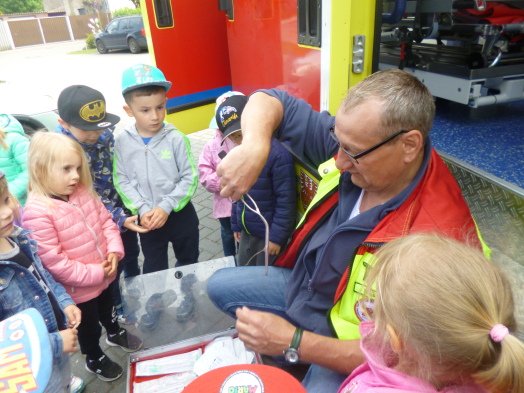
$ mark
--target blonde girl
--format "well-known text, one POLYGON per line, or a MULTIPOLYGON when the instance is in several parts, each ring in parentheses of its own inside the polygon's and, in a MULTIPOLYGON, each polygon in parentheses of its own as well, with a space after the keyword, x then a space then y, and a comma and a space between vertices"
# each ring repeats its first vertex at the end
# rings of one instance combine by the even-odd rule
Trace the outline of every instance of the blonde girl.
POLYGON ((524 393, 524 346, 514 334, 516 327, 513 299, 509 282, 501 272, 478 251, 456 241, 436 235, 418 234, 393 241, 378 252, 376 264, 367 279, 369 289, 374 283, 375 297, 371 321, 361 323, 361 346, 367 361, 353 372, 340 388, 339 393, 402 391, 407 392, 471 392, 524 393))
POLYGON ((78 337, 82 353, 86 355, 86 369, 105 381, 116 380, 122 373, 122 368, 103 353, 99 343, 101 332, 100 322, 108 333, 106 341, 110 345, 119 346, 130 352, 141 347, 141 341, 119 326, 113 315, 112 297, 108 286, 115 278, 118 262, 123 256, 123 247, 118 228, 92 187, 92 180, 86 157, 80 145, 72 139, 59 133, 40 132, 33 136, 29 150, 30 191, 23 215, 23 225, 31 231, 31 236, 39 243, 38 252, 44 265, 58 282, 64 286, 82 312, 83 318, 78 330, 78 337))
POLYGON ((25 135, 23 127, 13 116, 6 114, 0 114, 0 169, 5 175, 9 184, 10 191, 23 206, 27 196, 28 179, 27 162, 27 155, 29 144, 29 138, 25 135))

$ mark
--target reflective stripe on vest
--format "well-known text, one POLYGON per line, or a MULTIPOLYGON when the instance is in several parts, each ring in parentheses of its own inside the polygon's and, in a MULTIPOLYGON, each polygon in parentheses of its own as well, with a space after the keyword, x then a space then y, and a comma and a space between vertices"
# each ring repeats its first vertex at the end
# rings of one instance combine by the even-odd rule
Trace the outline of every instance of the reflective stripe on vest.
POLYGON ((330 159, 319 166, 319 173, 323 174, 318 186, 317 191, 292 235, 291 240, 277 258, 273 266, 291 268, 295 265, 297 257, 300 253, 304 246, 309 240, 312 233, 317 230, 318 226, 329 216, 334 208, 338 203, 338 187, 340 179, 340 172, 335 166, 335 159, 330 159))
POLYGON ((326 197, 327 193, 328 194, 339 185, 340 179, 340 170, 337 169, 335 165, 335 159, 333 158, 321 164, 318 169, 321 179, 318 185, 317 192, 313 198, 296 228, 300 228, 303 224, 309 212, 318 205, 319 202, 326 197))
POLYGON ((347 340, 360 338, 359 327, 360 322, 367 319, 366 314, 366 304, 362 299, 366 294, 365 280, 368 270, 374 262, 375 258, 372 253, 367 252, 362 255, 356 255, 353 261, 352 269, 348 284, 342 296, 329 312, 330 322, 333 329, 339 339, 347 340))
MULTIPOLYGON (((329 321, 335 334, 339 339, 348 340, 360 338, 359 326, 360 322, 367 319, 366 311, 370 305, 366 304, 365 297, 366 292, 365 279, 367 275, 367 270, 373 265, 375 258, 371 252, 366 252, 362 255, 357 254, 354 259, 348 283, 342 295, 329 312, 329 321)), ((491 259, 491 249, 484 241, 480 231, 474 220, 477 235, 481 245, 484 256, 488 259, 491 259)))

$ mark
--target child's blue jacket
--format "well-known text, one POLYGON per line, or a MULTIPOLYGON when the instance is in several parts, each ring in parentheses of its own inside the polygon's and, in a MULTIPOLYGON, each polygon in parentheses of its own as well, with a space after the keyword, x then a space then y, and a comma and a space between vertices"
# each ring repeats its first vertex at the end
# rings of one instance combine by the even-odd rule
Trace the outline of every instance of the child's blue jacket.
MULTIPOLYGON (((273 138, 268 159, 259 177, 248 193, 256 202, 262 214, 269 224, 269 240, 281 246, 286 244, 295 226, 296 220, 296 185, 293 159, 291 153, 277 140, 273 138)), ((232 230, 236 232, 243 230, 252 235, 264 240, 265 234, 265 227, 260 217, 248 209, 241 200, 233 204, 231 219, 232 230)), ((246 202, 250 203, 249 198, 245 196, 246 202)))
MULTIPOLYGON (((51 346, 55 362, 59 362, 63 354, 63 345, 59 330, 63 330, 67 326, 58 326, 52 306, 48 296, 33 274, 27 269, 17 263, 6 260, 0 260, 0 319, 3 320, 24 310, 31 307, 37 309, 43 317, 50 335, 51 346)), ((28 231, 17 227, 10 238, 17 243, 20 249, 32 262, 55 296, 62 311, 66 307, 75 303, 67 293, 62 285, 56 282, 48 271, 44 268, 38 255, 36 242, 28 237, 28 231)), ((64 322, 67 319, 64 314, 64 322)))

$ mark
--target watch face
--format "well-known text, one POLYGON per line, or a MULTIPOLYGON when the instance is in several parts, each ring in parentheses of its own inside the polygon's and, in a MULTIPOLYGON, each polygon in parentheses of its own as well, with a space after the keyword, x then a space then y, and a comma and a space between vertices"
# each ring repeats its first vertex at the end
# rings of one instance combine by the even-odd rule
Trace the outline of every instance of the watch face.
POLYGON ((298 362, 299 360, 299 356, 298 351, 294 348, 288 348, 285 352, 284 356, 287 362, 288 362, 293 364, 298 362))

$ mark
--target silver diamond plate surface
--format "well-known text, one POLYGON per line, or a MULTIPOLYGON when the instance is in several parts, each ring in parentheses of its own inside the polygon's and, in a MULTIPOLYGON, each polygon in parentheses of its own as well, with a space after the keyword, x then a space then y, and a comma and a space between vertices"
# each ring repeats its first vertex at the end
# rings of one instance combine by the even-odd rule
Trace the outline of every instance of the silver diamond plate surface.
POLYGON ((448 160, 446 162, 460 185, 464 195, 488 245, 499 250, 519 263, 524 267, 524 196, 499 184, 488 178, 484 177, 461 165, 448 160))
POLYGON ((515 304, 515 313, 517 321, 517 336, 524 341, 524 194, 521 189, 509 187, 496 179, 491 178, 448 158, 445 158, 446 163, 457 180, 463 192, 465 198, 486 242, 492 250, 492 260, 506 273, 513 289, 515 304))

